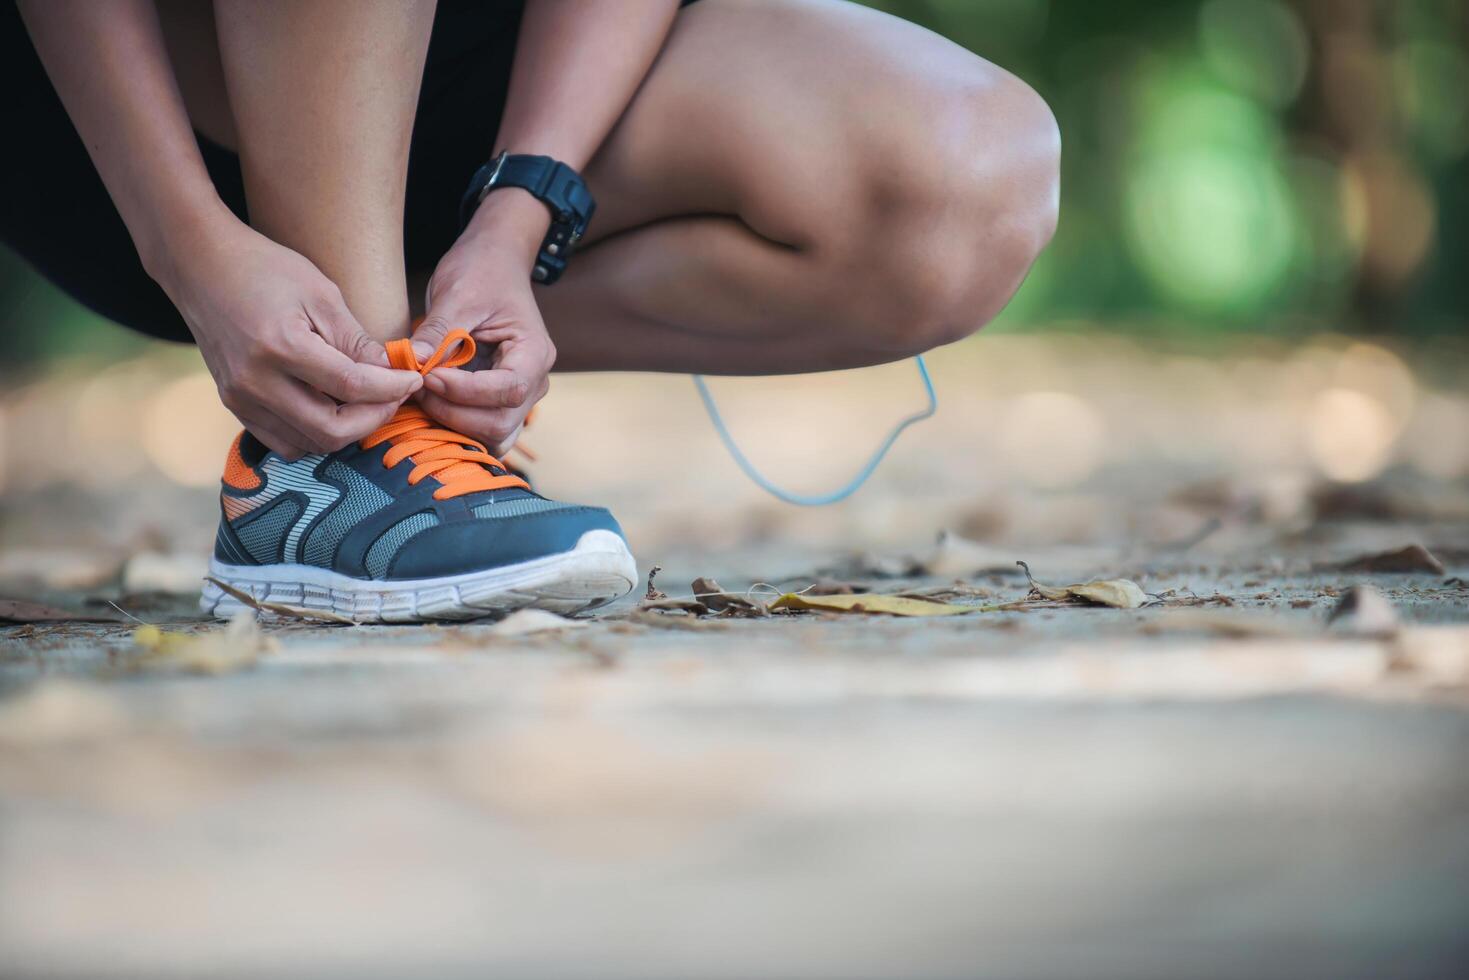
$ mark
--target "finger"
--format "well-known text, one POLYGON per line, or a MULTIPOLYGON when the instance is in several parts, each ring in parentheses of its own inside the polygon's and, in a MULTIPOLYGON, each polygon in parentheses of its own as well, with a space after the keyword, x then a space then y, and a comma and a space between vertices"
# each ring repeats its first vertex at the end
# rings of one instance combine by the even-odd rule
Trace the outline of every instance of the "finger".
POLYGON ((495 350, 492 363, 494 369, 510 371, 526 383, 525 397, 530 399, 529 404, 533 404, 544 392, 548 376, 555 359, 555 351, 548 338, 543 333, 525 340, 502 343, 495 350))
POLYGON ((293 461, 305 455, 307 451, 292 441, 273 425, 262 420, 252 420, 246 428, 249 432, 269 449, 289 461, 293 461))
POLYGON ((337 404, 306 384, 293 378, 283 376, 267 390, 269 403, 287 424, 302 433, 305 447, 314 452, 332 452, 366 436, 392 417, 399 407, 398 402, 337 404))
POLYGON ((420 403, 425 412, 454 431, 460 432, 491 446, 500 444, 518 428, 523 420, 526 411, 519 409, 489 409, 464 406, 426 392, 421 395, 420 403))
POLYGON ((424 378, 424 388, 442 399, 464 406, 489 409, 498 408, 515 408, 525 403, 531 389, 529 382, 515 372, 498 368, 479 371, 452 369, 434 370, 424 378))
POLYGON ((497 457, 502 458, 514 447, 524 429, 524 421, 509 434, 497 443, 490 445, 491 453, 497 457))
POLYGON ((320 392, 344 404, 401 402, 422 386, 422 377, 415 371, 397 370, 375 364, 359 362, 314 334, 297 334, 292 346, 287 372, 320 392))
POLYGON ((268 448, 288 460, 295 460, 306 454, 305 438, 271 411, 259 405, 251 405, 248 419, 242 418, 241 422, 247 430, 268 448))
POLYGON ((390 364, 385 348, 368 334, 347 307, 339 294, 333 291, 332 295, 309 312, 313 328, 332 348, 343 353, 355 362, 387 368, 390 364))
POLYGON ((438 307, 431 307, 422 321, 412 335, 413 348, 420 362, 426 361, 431 358, 455 324, 462 322, 456 311, 447 310, 442 304, 438 307))

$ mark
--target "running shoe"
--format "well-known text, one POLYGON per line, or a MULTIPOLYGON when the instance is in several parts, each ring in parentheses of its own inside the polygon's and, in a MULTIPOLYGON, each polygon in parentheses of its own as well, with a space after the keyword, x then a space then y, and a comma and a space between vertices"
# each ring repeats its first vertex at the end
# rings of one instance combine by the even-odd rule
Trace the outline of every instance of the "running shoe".
MULTIPOLYGON (((619 525, 606 509, 556 502, 540 496, 477 441, 439 426, 411 403, 362 442, 330 454, 311 454, 290 462, 242 431, 227 455, 221 494, 222 514, 209 576, 259 600, 336 613, 364 623, 468 619, 530 606, 566 614, 597 607, 631 591, 638 574, 619 525)), ((394 367, 421 371, 463 365, 473 356, 474 342, 465 331, 453 331, 427 363, 420 363, 406 339, 387 345, 394 367)), ((200 599, 204 612, 229 618, 243 606, 240 600, 208 581, 200 599)))

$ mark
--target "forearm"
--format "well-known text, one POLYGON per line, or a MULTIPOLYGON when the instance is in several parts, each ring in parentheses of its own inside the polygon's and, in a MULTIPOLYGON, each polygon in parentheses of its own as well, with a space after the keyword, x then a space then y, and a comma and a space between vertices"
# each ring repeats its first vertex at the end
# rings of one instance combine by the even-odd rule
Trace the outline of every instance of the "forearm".
MULTIPOLYGON (((580 170, 590 161, 634 96, 665 41, 678 8, 678 0, 531 0, 524 13, 507 103, 494 150, 550 156, 580 170)), ((493 229, 492 233, 530 264, 550 222, 545 206, 521 191, 503 191, 486 198, 471 228, 493 229)))
POLYGON ((38 54, 125 223, 149 273, 161 281, 169 277, 179 247, 175 239, 225 212, 205 168, 166 52, 156 10, 150 0, 21 0, 19 7, 38 54))

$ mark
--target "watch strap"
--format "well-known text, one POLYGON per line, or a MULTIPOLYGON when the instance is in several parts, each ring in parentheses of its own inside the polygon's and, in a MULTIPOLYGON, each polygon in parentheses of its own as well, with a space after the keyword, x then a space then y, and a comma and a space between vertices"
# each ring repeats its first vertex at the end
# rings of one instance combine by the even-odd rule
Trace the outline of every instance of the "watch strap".
POLYGON ((548 156, 502 153, 477 171, 460 203, 460 231, 468 224, 478 206, 489 193, 501 187, 519 187, 543 202, 551 213, 552 221, 541 247, 532 275, 535 281, 545 284, 555 282, 564 271, 569 257, 584 234, 595 209, 595 202, 581 176, 572 168, 548 156))

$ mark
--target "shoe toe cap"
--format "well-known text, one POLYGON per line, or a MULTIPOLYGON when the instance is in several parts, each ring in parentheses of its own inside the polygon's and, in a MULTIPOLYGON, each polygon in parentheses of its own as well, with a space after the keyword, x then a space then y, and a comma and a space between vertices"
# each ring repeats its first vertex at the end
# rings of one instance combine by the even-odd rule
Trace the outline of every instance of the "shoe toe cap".
POLYGON ((602 508, 574 506, 507 519, 477 519, 444 523, 416 535, 405 543, 391 562, 386 577, 390 579, 418 579, 451 576, 518 564, 573 550, 583 535, 593 530, 607 530, 622 536, 622 531, 610 512, 602 508))

